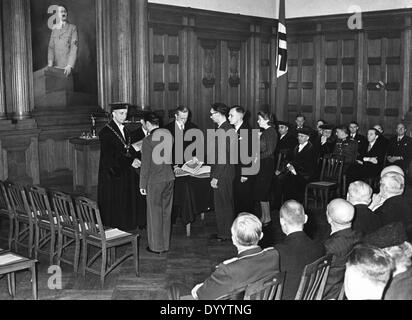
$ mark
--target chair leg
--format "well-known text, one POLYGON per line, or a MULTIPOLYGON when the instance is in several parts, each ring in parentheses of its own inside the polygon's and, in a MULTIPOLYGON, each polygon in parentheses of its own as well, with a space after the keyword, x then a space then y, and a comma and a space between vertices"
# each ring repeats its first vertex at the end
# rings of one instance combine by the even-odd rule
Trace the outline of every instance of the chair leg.
POLYGON ((39 243, 40 234, 40 230, 37 226, 36 228, 35 237, 34 254, 35 259, 38 259, 39 243))
POLYGON ((139 277, 139 250, 138 241, 136 238, 132 243, 133 254, 135 269, 136 276, 139 277))
POLYGON ((101 273, 100 277, 102 289, 104 286, 104 282, 106 273, 107 261, 107 250, 106 248, 102 248, 102 258, 101 273))
POLYGON ((8 278, 9 292, 13 299, 15 298, 16 292, 16 277, 14 272, 8 274, 8 278))
POLYGON ((86 240, 83 240, 82 257, 82 274, 84 277, 86 273, 87 261, 87 244, 86 240))
POLYGON ((14 227, 13 229, 13 225, 14 223, 13 218, 9 217, 9 228, 8 245, 8 249, 11 250, 12 248, 13 231, 14 227))
POLYGON ((15 252, 19 251, 18 250, 19 234, 20 230, 19 226, 19 222, 16 218, 15 224, 15 228, 14 243, 15 241, 14 246, 15 252))
POLYGON ((64 239, 64 237, 61 231, 58 232, 57 247, 57 265, 60 266, 61 264, 61 259, 63 251, 64 239))
POLYGON ((74 262, 73 264, 74 268, 74 272, 77 273, 78 273, 78 269, 80 254, 80 245, 81 245, 80 241, 81 240, 76 237, 75 242, 75 247, 74 262))
POLYGON ((54 256, 56 255, 55 250, 56 250, 55 245, 56 240, 55 239, 56 234, 54 230, 51 230, 50 241, 50 246, 49 261, 50 265, 53 265, 54 256))

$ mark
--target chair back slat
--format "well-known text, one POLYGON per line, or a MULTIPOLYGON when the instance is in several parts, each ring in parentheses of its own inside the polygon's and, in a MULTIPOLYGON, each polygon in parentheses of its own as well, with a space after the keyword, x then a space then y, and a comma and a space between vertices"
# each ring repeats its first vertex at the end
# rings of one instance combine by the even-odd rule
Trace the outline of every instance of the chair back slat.
POLYGON ((10 202, 9 199, 6 183, 0 180, 0 210, 4 210, 11 214, 13 213, 13 210, 10 202))
POLYGON ((312 263, 305 266, 301 279, 297 294, 296 295, 295 300, 321 300, 326 283, 332 259, 332 255, 328 255, 319 259, 312 263))
POLYGON ((27 187, 27 191, 29 200, 29 204, 32 212, 34 212, 34 217, 39 221, 48 221, 51 227, 59 223, 59 219, 54 215, 51 207, 48 195, 46 189, 41 187, 35 186, 27 187))
POLYGON ((8 192, 8 197, 12 208, 14 212, 14 214, 19 215, 27 216, 29 221, 33 221, 32 211, 30 209, 28 202, 27 195, 26 191, 24 187, 14 183, 8 182, 6 184, 6 189, 8 192))
POLYGON ((344 161, 342 156, 334 155, 326 155, 323 160, 321 176, 321 181, 326 181, 338 183, 341 181, 344 161))
POLYGON ((83 233, 94 236, 99 237, 103 240, 105 240, 105 234, 103 225, 101 219, 99 210, 96 202, 84 197, 77 197, 76 200, 76 207, 80 222, 80 226, 83 233))
POLYGON ((277 272, 273 274, 251 284, 247 286, 244 298, 244 300, 280 300, 282 293, 285 274, 284 272, 277 272))
POLYGON ((76 212, 74 208, 73 200, 71 196, 61 192, 55 191, 51 191, 51 195, 53 206, 55 213, 59 218, 61 227, 68 228, 79 232, 79 221, 77 218, 76 212))

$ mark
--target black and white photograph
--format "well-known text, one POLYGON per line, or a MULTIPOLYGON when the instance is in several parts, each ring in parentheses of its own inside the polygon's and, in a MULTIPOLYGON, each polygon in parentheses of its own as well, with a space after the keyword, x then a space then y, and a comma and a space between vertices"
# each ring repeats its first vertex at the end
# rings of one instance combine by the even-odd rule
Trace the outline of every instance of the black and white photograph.
POLYGON ((117 300, 151 301, 147 308, 156 318, 199 318, 231 316, 265 317, 253 300, 412 300, 412 0, 0 0, 0 301, 117 300))

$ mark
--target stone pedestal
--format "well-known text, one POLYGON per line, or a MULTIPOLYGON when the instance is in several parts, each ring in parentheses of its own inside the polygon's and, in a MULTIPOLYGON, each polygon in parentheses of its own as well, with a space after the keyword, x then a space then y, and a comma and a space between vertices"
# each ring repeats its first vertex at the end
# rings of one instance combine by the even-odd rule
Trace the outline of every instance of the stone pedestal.
POLYGON ((72 74, 68 77, 64 75, 64 70, 59 68, 51 67, 52 68, 46 67, 46 68, 39 70, 34 73, 34 92, 35 108, 46 108, 50 107, 57 108, 64 108, 72 106, 81 105, 85 106, 94 105, 98 102, 96 96, 80 92, 74 92, 73 78, 72 74))

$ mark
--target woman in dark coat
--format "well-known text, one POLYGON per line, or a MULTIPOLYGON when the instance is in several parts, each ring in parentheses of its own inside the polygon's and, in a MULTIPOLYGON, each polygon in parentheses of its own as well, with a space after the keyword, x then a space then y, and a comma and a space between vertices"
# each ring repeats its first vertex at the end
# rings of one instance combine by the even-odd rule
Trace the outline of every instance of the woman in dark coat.
POLYGON ((258 122, 259 126, 263 131, 260 137, 260 170, 256 178, 254 186, 254 200, 260 202, 261 209, 262 213, 261 220, 264 226, 268 225, 271 221, 270 212, 270 193, 272 180, 275 170, 274 162, 276 148, 278 139, 278 135, 273 123, 273 118, 271 114, 261 110, 258 114, 258 122))
POLYGON ((138 152, 132 147, 130 134, 123 124, 127 116, 128 108, 128 104, 112 104, 112 114, 113 120, 106 125, 99 133, 101 148, 98 181, 98 204, 104 226, 116 228, 126 231, 134 230, 137 226, 137 197, 139 192, 137 175, 135 169, 139 167, 138 152))

